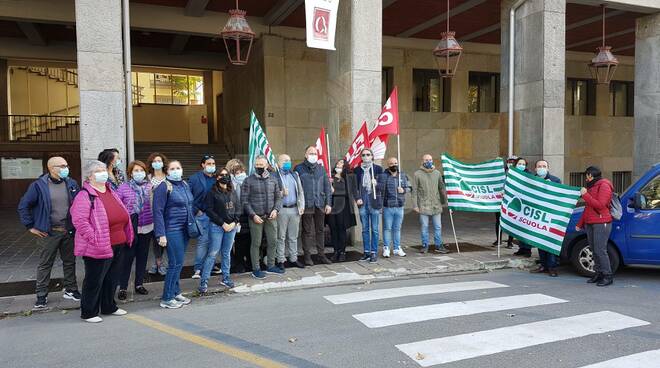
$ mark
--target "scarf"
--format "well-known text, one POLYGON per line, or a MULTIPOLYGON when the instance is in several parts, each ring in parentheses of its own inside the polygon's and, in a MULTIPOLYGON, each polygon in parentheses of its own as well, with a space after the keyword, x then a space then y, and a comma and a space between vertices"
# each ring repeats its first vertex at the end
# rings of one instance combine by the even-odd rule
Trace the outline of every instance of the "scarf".
POLYGON ((135 182, 132 178, 129 182, 130 187, 133 189, 136 194, 136 208, 134 208, 134 210, 136 214, 140 214, 142 211, 144 206, 144 202, 147 195, 146 191, 145 190, 145 185, 141 185, 135 182))
POLYGON ((373 166, 373 162, 368 163, 362 162, 361 165, 362 170, 363 168, 363 172, 362 185, 365 189, 367 193, 371 193, 372 191, 372 179, 371 170, 373 166))
POLYGON ((590 188, 594 186, 598 181, 602 179, 602 176, 597 176, 599 177, 594 177, 592 181, 586 183, 586 188, 590 188))

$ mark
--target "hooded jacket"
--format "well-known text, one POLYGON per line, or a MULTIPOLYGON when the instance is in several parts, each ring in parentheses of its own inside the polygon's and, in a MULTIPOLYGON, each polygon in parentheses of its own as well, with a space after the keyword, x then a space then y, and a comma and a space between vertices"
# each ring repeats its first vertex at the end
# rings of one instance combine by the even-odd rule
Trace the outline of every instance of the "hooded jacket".
POLYGON ((443 205, 447 203, 447 200, 445 188, 441 173, 436 169, 427 169, 420 167, 414 174, 412 185, 412 198, 413 208, 419 208, 420 214, 431 216, 443 213, 443 205))
POLYGON ((612 222, 612 217, 610 213, 610 204, 614 188, 611 182, 607 179, 601 178, 589 188, 588 188, 586 193, 582 196, 586 204, 585 209, 577 225, 579 227, 584 227, 585 224, 600 224, 612 222))

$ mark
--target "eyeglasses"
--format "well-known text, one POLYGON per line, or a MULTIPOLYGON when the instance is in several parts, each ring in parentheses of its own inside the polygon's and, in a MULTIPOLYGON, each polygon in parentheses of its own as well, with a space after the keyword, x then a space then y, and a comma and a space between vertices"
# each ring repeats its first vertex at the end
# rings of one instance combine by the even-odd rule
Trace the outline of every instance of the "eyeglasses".
POLYGON ((208 160, 209 159, 214 159, 214 156, 212 155, 205 155, 202 157, 204 161, 208 160))
POLYGON ((362 157, 370 157, 373 155, 369 153, 365 153, 360 156, 362 157))
POLYGON ((63 168, 61 169, 65 168, 69 168, 69 165, 65 164, 61 165, 57 165, 52 167, 63 168))

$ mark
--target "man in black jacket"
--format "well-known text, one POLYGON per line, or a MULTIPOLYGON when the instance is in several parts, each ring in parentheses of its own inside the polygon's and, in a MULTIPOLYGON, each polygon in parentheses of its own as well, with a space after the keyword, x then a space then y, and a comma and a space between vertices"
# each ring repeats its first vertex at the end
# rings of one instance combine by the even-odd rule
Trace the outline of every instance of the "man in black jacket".
POLYGON ((303 247, 305 264, 312 266, 311 251, 315 246, 321 263, 328 264, 333 263, 325 256, 324 245, 324 236, 325 216, 331 212, 331 187, 329 179, 325 170, 322 166, 318 164, 318 153, 314 144, 307 147, 305 156, 306 160, 302 163, 296 166, 295 170, 298 174, 303 188, 305 203, 305 210, 302 216, 303 247))
MULTIPOLYGON (((552 277, 557 277, 558 275, 556 268, 558 265, 558 259, 555 255, 538 248, 540 263, 539 268, 530 271, 533 273, 548 273, 552 277)), ((535 172, 537 176, 546 180, 556 183, 561 183, 561 179, 549 173, 549 163, 545 160, 540 160, 536 162, 535 172)))

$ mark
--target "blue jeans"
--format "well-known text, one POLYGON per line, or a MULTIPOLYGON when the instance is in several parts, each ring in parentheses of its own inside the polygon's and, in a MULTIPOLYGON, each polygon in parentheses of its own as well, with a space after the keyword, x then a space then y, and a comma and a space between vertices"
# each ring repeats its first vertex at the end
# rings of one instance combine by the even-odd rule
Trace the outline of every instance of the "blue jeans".
POLYGON ((359 208, 359 213, 362 226, 362 234, 365 254, 372 253, 377 253, 378 249, 379 235, 379 224, 380 210, 372 208, 366 203, 359 208))
POLYGON ((203 262, 201 272, 201 284, 207 283, 210 277, 218 252, 220 252, 222 257, 221 262, 221 267, 223 275, 223 280, 228 280, 230 272, 230 255, 236 232, 236 228, 229 232, 227 232, 221 227, 212 222, 210 225, 210 241, 207 254, 206 255, 203 262))
POLYGON ((189 241, 186 231, 182 229, 183 230, 172 231, 166 233, 167 243, 166 249, 168 257, 168 269, 165 279, 162 297, 162 301, 168 301, 172 299, 177 295, 181 293, 179 281, 180 279, 180 275, 183 265, 185 252, 189 241))
POLYGON ((431 215, 426 215, 420 214, 421 233, 421 237, 423 248, 428 248, 429 242, 429 219, 431 218, 433 223, 434 231, 434 242, 436 249, 440 249, 443 245, 442 240, 442 231, 441 214, 431 215))
POLYGON ((554 268, 558 267, 558 263, 557 256, 553 254, 540 249, 538 249, 539 256, 541 263, 541 265, 547 269, 554 268))
POLYGON ((198 223, 201 227, 200 231, 200 235, 197 239, 196 249, 196 253, 194 267, 194 271, 201 271, 202 266, 206 255, 208 251, 210 239, 210 220, 205 213, 197 217, 198 223))
POLYGON ((391 247, 394 242, 394 250, 398 250, 400 248, 401 228, 403 220, 404 208, 402 207, 385 207, 383 211, 383 231, 384 247, 391 247))

